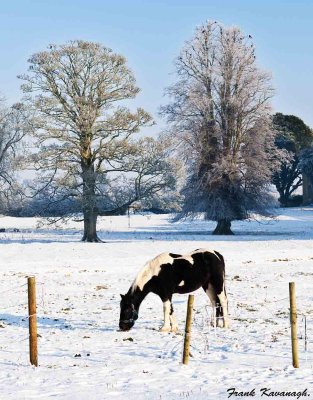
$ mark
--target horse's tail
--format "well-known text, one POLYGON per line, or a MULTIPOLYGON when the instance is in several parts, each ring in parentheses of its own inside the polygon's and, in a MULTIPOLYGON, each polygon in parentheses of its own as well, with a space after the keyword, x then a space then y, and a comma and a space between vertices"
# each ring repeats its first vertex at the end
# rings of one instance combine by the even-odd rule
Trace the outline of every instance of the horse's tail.
POLYGON ((225 264, 224 257, 218 252, 214 250, 214 252, 216 255, 220 260, 222 264, 224 272, 225 270, 225 264))
POLYGON ((227 308, 228 306, 228 300, 226 290, 225 270, 225 261, 223 255, 216 251, 214 251, 217 256, 218 257, 220 261, 220 265, 223 272, 223 290, 227 303, 227 308))

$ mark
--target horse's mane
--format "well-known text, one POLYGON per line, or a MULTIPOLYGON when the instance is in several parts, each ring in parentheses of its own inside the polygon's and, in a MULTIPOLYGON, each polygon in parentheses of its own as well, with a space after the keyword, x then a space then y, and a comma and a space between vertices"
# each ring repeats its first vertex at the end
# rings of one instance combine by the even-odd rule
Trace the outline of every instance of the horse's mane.
POLYGON ((157 256, 151 260, 147 262, 139 272, 136 277, 131 287, 131 293, 133 293, 138 286, 142 291, 144 284, 148 282, 153 276, 158 275, 158 273, 162 264, 167 264, 170 263, 171 265, 174 259, 169 253, 161 253, 161 254, 157 256))

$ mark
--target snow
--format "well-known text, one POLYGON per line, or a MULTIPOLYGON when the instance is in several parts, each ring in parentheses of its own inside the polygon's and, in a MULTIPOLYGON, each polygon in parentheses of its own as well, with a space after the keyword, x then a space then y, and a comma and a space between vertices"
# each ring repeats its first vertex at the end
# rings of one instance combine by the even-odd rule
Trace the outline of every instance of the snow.
POLYGON ((130 220, 126 217, 106 217, 99 220, 99 235, 107 243, 97 244, 80 243, 81 223, 72 222, 58 228, 37 228, 38 221, 33 218, 0 217, 0 228, 6 228, 6 232, 0 234, 0 366, 0 399, 123 399, 227 399, 227 389, 235 387, 238 392, 255 390, 255 399, 261 398, 261 388, 270 388, 274 391, 302 391, 306 389, 313 395, 313 209, 309 208, 281 209, 281 214, 277 219, 234 223, 233 227, 236 237, 210 236, 214 224, 199 220, 192 222, 171 223, 167 215, 131 215, 130 220), (206 294, 201 289, 195 293, 194 319, 192 330, 192 356, 187 366, 181 364, 187 295, 174 295, 174 306, 180 329, 180 334, 158 332, 163 317, 161 300, 151 293, 143 303, 135 327, 129 332, 118 331, 120 293, 125 293, 146 261, 165 251, 186 253, 200 247, 215 249, 222 253, 226 260, 227 286, 231 326, 228 330, 212 328, 209 323, 211 312, 206 294), (31 367, 28 361, 28 330, 26 278, 35 274, 37 283, 39 368, 31 367), (296 282, 300 368, 295 370, 291 364, 291 343, 290 336, 288 286, 289 281, 296 282), (305 344, 304 317, 307 321, 307 350, 305 344))

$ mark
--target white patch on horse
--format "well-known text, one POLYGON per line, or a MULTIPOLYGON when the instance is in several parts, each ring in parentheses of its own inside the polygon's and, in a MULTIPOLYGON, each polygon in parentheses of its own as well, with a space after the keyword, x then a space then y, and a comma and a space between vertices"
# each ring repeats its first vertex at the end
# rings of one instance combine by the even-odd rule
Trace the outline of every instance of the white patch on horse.
POLYGON ((174 259, 168 254, 170 253, 162 253, 150 261, 146 263, 142 269, 140 270, 135 279, 132 285, 132 294, 137 287, 141 290, 142 290, 145 285, 153 276, 157 276, 159 273, 161 268, 160 268, 162 264, 172 264, 174 259))
POLYGON ((185 282, 183 279, 179 284, 178 286, 184 286, 185 282))
POLYGON ((178 326, 176 318, 174 314, 174 313, 173 311, 171 315, 170 313, 170 315, 171 331, 173 332, 177 332, 178 330, 178 326))
POLYGON ((169 332, 171 329, 171 320, 170 316, 171 310, 171 302, 168 300, 163 303, 164 321, 164 323, 162 327, 160 329, 161 332, 169 332))

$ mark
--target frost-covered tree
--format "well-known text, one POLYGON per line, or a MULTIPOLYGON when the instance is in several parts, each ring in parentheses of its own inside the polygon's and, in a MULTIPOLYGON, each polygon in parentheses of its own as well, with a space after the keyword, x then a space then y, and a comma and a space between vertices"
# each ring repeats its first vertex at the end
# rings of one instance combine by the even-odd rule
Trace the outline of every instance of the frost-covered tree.
POLYGON ((49 187, 52 200, 59 193, 58 199, 75 198, 79 200, 84 217, 84 241, 93 242, 98 241, 96 226, 98 211, 98 184, 102 182, 107 173, 115 170, 114 161, 122 158, 127 150, 127 139, 141 127, 147 125, 151 119, 150 115, 140 108, 134 113, 124 106, 126 100, 134 98, 139 91, 132 73, 127 66, 124 57, 99 44, 85 41, 72 41, 62 45, 49 45, 48 50, 34 54, 29 60, 28 74, 19 76, 23 81, 22 90, 27 96, 30 107, 36 111, 36 129, 34 135, 38 151, 32 158, 40 175, 36 181, 42 184, 41 189, 45 190, 49 187))
POLYGON ((273 181, 280 196, 279 200, 282 206, 288 206, 292 200, 292 196, 296 191, 303 184, 302 173, 299 162, 300 161, 299 156, 300 152, 311 145, 313 138, 313 131, 299 118, 292 115, 285 115, 277 112, 273 117, 273 125, 278 134, 275 141, 276 146, 280 149, 284 149, 288 153, 289 157, 281 164, 280 169, 273 174, 273 181))
POLYGON ((237 27, 226 28, 217 22, 208 22, 196 29, 194 37, 186 43, 176 61, 177 83, 168 88, 167 92, 171 99, 171 103, 162 109, 170 125, 170 134, 175 136, 187 163, 188 177, 183 193, 185 200, 181 216, 187 216, 204 211, 206 219, 218 221, 214 234, 231 234, 231 221, 247 219, 253 213, 268 214, 268 207, 272 205, 272 198, 269 192, 269 186, 273 172, 279 165, 273 156, 275 133, 271 126, 270 109, 269 101, 273 93, 269 74, 259 69, 256 63, 255 49, 250 36, 245 36, 237 27))
POLYGON ((180 172, 180 163, 172 157, 166 142, 161 139, 156 140, 150 137, 146 137, 128 143, 128 151, 126 155, 117 162, 115 159, 114 167, 121 172, 114 177, 107 179, 103 186, 99 186, 99 190, 103 190, 102 195, 103 202, 99 209, 99 215, 108 215, 125 213, 128 207, 134 203, 140 201, 143 207, 149 207, 149 204, 167 202, 175 198, 177 202, 179 196, 176 192, 177 177, 180 172))
POLYGON ((18 168, 18 151, 23 139, 31 130, 31 125, 28 111, 22 104, 17 103, 10 107, 5 106, 2 102, 0 109, 0 208, 2 212, 11 207, 12 197, 13 195, 17 201, 17 195, 21 196, 22 193, 16 180, 16 171, 18 168))
MULTIPOLYGON (((124 215, 128 209, 133 203, 140 202, 142 208, 158 207, 168 210, 178 209, 180 197, 176 189, 176 179, 180 171, 180 163, 171 157, 167 144, 163 140, 148 137, 137 140, 130 140, 124 144, 123 152, 120 153, 120 158, 116 157, 111 162, 112 174, 105 173, 98 175, 97 188, 97 216, 124 215)), ((76 188, 79 175, 73 177, 72 184, 67 180, 55 179, 47 185, 33 198, 25 202, 21 215, 26 216, 40 216, 47 217, 48 222, 54 222, 71 217, 77 219, 82 209, 82 197, 76 188)))

